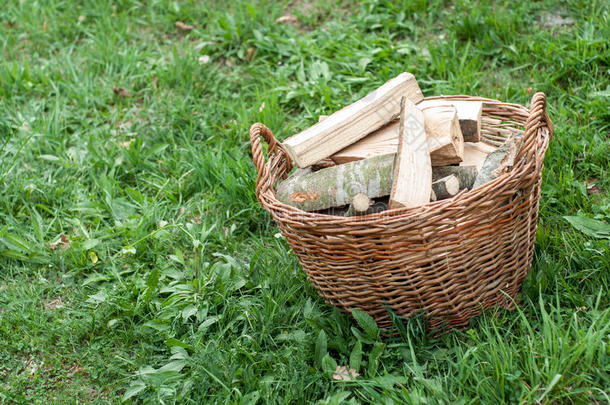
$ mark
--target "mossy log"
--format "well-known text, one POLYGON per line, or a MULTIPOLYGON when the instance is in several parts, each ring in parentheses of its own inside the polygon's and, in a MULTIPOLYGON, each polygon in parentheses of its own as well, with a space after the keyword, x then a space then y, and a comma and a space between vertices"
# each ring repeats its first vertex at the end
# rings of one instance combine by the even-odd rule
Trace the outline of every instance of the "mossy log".
POLYGON ((315 172, 296 172, 287 179, 280 183, 277 189, 277 199, 284 203, 306 211, 316 211, 328 208, 350 204, 354 196, 359 193, 364 193, 370 198, 375 198, 387 195, 391 193, 394 155, 384 155, 322 169, 315 172))
MULTIPOLYGON (((288 178, 280 183, 277 188, 277 197, 281 202, 306 211, 319 211, 329 208, 349 205, 356 194, 362 192, 372 199, 376 199, 383 196, 387 196, 391 193, 394 153, 330 167, 314 172, 308 169, 298 169, 288 178)), ((432 181, 454 174, 460 180, 460 190, 471 188, 477 174, 476 167, 460 166, 449 166, 445 167, 432 167, 432 181)), ((373 206, 377 206, 377 202, 373 206)))

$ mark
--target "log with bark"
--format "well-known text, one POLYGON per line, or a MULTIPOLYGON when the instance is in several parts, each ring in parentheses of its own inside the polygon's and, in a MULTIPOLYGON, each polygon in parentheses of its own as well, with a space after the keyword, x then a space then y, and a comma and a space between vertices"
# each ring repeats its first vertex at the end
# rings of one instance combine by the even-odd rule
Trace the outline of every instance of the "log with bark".
POLYGON ((476 178, 478 174, 478 169, 474 166, 463 166, 449 166, 437 167, 433 168, 433 183, 441 179, 449 176, 453 176, 457 178, 459 182, 459 190, 468 189, 472 188, 476 178))
POLYGON ((413 75, 405 72, 380 87, 363 98, 336 112, 325 119, 284 141, 283 146, 293 161, 300 167, 307 167, 329 156, 350 145, 391 121, 398 115, 400 108, 400 99, 405 96, 415 104, 423 99, 423 95, 413 75))
MULTIPOLYGON (((375 201, 374 207, 378 205, 378 198, 389 195, 391 191, 394 159, 395 154, 387 154, 371 158, 326 168, 314 172, 308 169, 298 169, 289 177, 277 186, 277 199, 284 203, 306 211, 319 211, 334 207, 348 206, 356 194, 362 192, 375 201)), ((471 188, 477 175, 476 167, 460 166, 449 166, 445 167, 432 167, 432 177, 433 181, 452 175, 456 176, 460 183, 460 190, 471 188)))
POLYGON ((354 196, 359 193, 364 193, 370 198, 376 198, 390 194, 392 182, 393 155, 384 155, 327 168, 314 172, 298 171, 279 184, 277 188, 277 198, 282 202, 306 211, 316 211, 349 204, 354 196))
POLYGON ((518 154, 522 141, 522 136, 513 136, 507 140, 504 144, 489 154, 480 170, 474 183, 473 188, 483 185, 509 171, 515 165, 515 159, 518 154))

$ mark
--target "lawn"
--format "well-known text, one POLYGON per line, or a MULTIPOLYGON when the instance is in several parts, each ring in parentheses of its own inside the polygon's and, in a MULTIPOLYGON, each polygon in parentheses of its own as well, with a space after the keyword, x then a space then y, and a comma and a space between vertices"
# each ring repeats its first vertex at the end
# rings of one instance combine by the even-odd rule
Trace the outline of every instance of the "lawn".
POLYGON ((502 2, 489 0, 303 1, 37 0, 7 0, 0 12, 0 403, 151 402, 178 403, 610 403, 610 172, 610 27, 608 2, 591 0, 502 2), (490 310, 472 322, 469 329, 437 337, 424 333, 418 320, 407 322, 405 332, 389 340, 370 327, 359 332, 352 318, 322 302, 269 215, 259 206, 254 193, 255 169, 251 160, 248 130, 252 122, 264 122, 281 140, 363 95, 404 70, 415 74, 425 95, 470 94, 527 105, 535 91, 545 91, 555 129, 545 163, 534 264, 525 281, 517 311, 490 310), (335 381, 331 375, 336 365, 352 365, 361 376, 351 381, 335 381), (275 19, 288 14, 297 16, 282 23, 275 19), (571 223, 564 216, 581 217, 571 223))

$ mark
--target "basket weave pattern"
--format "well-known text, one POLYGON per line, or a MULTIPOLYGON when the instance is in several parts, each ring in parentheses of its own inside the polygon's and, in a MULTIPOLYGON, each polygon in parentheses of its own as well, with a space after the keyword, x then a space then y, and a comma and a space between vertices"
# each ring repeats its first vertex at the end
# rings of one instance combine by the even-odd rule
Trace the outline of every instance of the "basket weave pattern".
POLYGON ((252 125, 250 133, 253 160, 258 172, 256 194, 262 206, 270 213, 296 255, 312 283, 326 301, 344 311, 359 308, 371 314, 382 328, 392 327, 388 309, 401 316, 408 317, 423 313, 430 329, 440 331, 468 325, 469 319, 488 307, 497 306, 511 309, 525 277, 532 264, 537 222, 543 159, 553 132, 552 124, 546 113, 546 97, 542 92, 533 96, 530 108, 489 99, 465 96, 444 96, 449 100, 478 100, 484 103, 482 132, 485 141, 498 144, 511 134, 523 133, 523 143, 515 165, 511 171, 476 189, 462 192, 453 198, 429 203, 421 207, 396 209, 359 217, 343 217, 306 212, 282 203, 276 199, 275 185, 292 170, 293 164, 287 154, 268 128, 259 123, 252 125), (261 137, 269 144, 267 162, 263 156, 261 137))

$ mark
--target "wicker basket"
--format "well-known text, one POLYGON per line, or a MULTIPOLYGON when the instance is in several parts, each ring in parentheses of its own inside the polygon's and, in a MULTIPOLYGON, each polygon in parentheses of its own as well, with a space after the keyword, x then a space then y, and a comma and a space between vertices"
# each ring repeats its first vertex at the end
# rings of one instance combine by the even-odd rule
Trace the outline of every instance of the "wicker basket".
POLYGON ((293 164, 281 144, 277 142, 268 128, 259 123, 252 125, 250 133, 253 160, 258 172, 256 194, 262 206, 270 213, 295 253, 311 281, 325 300, 345 312, 358 307, 373 316, 381 328, 389 328, 393 324, 388 309, 400 316, 407 317, 422 314, 428 319, 428 328, 442 333, 451 327, 467 327, 470 318, 477 315, 485 308, 496 306, 513 309, 515 298, 532 263, 536 231, 543 159, 553 132, 553 126, 546 113, 546 97, 542 92, 533 96, 529 112, 524 106, 488 99, 465 96, 434 97, 452 100, 478 100, 484 102, 482 130, 484 141, 497 144, 513 133, 525 133, 516 164, 511 171, 476 189, 462 192, 453 198, 429 203, 422 207, 396 209, 358 217, 343 217, 306 212, 282 203, 276 199, 275 184, 292 170, 293 164), (262 152, 261 135, 269 146, 267 163, 262 152))

